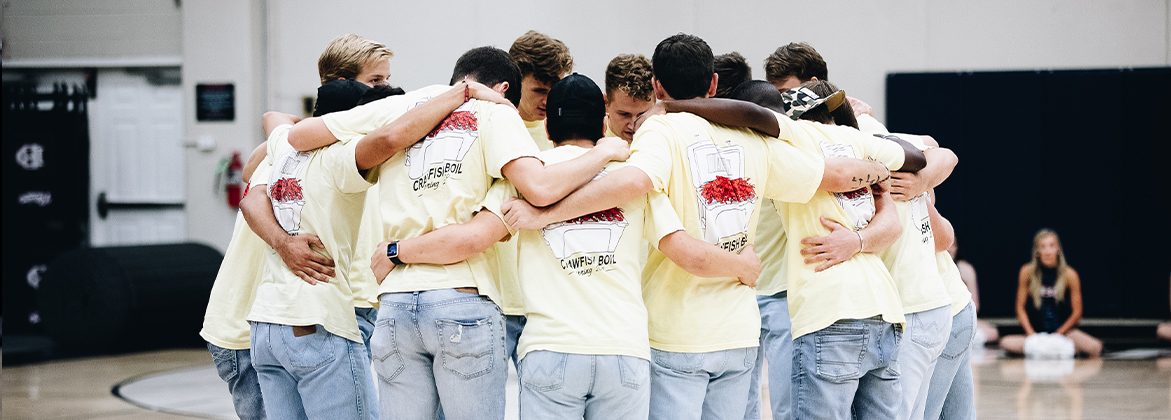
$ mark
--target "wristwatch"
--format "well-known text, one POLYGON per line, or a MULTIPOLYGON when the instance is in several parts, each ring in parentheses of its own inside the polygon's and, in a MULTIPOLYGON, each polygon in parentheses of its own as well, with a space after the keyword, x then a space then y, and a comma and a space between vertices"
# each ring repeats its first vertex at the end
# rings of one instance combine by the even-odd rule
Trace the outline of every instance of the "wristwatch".
POLYGON ((387 252, 386 254, 389 260, 396 266, 404 264, 398 257, 398 240, 389 243, 387 247, 387 252))

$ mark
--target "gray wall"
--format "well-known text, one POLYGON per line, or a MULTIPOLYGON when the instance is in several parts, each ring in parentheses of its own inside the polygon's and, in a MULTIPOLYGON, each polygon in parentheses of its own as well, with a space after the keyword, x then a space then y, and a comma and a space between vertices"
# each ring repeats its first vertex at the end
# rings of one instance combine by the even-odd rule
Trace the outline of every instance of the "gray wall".
POLYGON ((178 55, 182 64, 187 141, 209 134, 217 140, 212 152, 187 151, 188 237, 225 249, 235 214, 222 204, 222 193, 214 190, 214 164, 235 149, 246 153, 261 140, 258 117, 267 108, 300 115, 304 96, 314 96, 317 85, 316 60, 324 46, 337 35, 349 32, 386 43, 397 53, 391 64, 391 82, 408 90, 447 80, 457 55, 474 46, 495 45, 505 49, 526 30, 535 29, 567 42, 579 71, 600 82, 606 63, 619 53, 641 53, 650 56, 659 40, 681 31, 706 38, 716 54, 737 50, 749 59, 755 77, 763 78, 763 59, 777 47, 791 41, 810 41, 830 63, 830 78, 851 95, 870 102, 880 120, 884 117, 884 77, 890 72, 1097 68, 1171 66, 1171 0, 993 0, 973 2, 897 1, 650 1, 634 2, 607 0, 584 3, 513 1, 384 2, 368 0, 346 0, 325 3, 305 0, 188 0, 180 3, 166 0, 90 1, 5 1, 3 20, 5 67, 38 61, 97 62, 114 59, 147 63, 178 55), (194 117, 194 84, 235 82, 237 91, 237 121, 230 123, 196 123, 194 117))

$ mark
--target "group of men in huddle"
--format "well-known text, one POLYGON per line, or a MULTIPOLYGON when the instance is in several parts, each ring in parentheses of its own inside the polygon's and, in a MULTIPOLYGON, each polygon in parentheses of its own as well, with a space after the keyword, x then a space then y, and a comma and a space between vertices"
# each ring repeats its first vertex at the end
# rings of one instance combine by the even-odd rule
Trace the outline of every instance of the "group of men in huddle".
POLYGON ((949 223, 936 212, 930 190, 947 178, 958 159, 928 136, 891 134, 868 113, 868 107, 828 83, 825 61, 807 44, 786 44, 766 59, 767 81, 754 80, 739 53, 714 56, 704 40, 683 33, 660 41, 651 58, 623 53, 608 64, 603 88, 576 72, 565 43, 530 30, 507 50, 477 47, 458 58, 449 82, 407 92, 388 86, 390 49, 352 34, 334 39, 319 60, 320 87, 313 118, 270 112, 262 118, 267 141, 253 152, 245 171, 249 189, 213 290, 202 333, 241 418, 503 419, 509 358, 519 373, 522 419, 760 419, 762 366, 767 358, 769 399, 774 418, 897 419, 975 418, 972 380, 966 357, 976 317, 967 290, 945 249, 953 239, 949 223))

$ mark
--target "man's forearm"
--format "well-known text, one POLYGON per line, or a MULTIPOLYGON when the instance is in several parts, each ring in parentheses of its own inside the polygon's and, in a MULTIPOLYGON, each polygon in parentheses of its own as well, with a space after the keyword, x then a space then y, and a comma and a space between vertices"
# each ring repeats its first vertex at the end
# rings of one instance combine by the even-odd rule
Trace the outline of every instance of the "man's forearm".
POLYGON ((555 203, 592 180, 610 161, 610 156, 596 148, 574 159, 546 166, 533 158, 533 162, 510 162, 505 176, 528 201, 535 206, 542 207, 555 203), (519 165, 513 166, 514 163, 526 163, 523 167, 519 165))
POLYGON ((270 199, 267 193, 267 184, 255 185, 241 201, 240 207, 246 222, 255 234, 271 247, 278 248, 280 241, 288 236, 287 232, 279 225, 273 212, 270 199))
POLYGON ((881 163, 869 160, 848 158, 826 158, 822 181, 818 189, 829 192, 851 192, 879 182, 889 177, 890 171, 881 163))
POLYGON ((547 208, 545 218, 551 223, 570 219, 620 206, 654 190, 653 184, 645 172, 635 167, 627 166, 587 184, 555 204, 547 208))
POLYGON ((678 266, 693 275, 706 278, 721 277, 736 277, 740 274, 735 269, 741 262, 738 254, 734 254, 714 245, 696 239, 687 234, 686 231, 680 230, 667 235, 660 240, 658 248, 678 266))
POLYGON ((876 212, 867 227, 860 231, 862 246, 861 252, 876 252, 886 249, 896 241, 902 233, 902 228, 897 211, 889 194, 874 195, 876 212))
POLYGON ((887 135, 882 138, 895 142, 904 150, 904 161, 902 166, 897 170, 914 173, 919 171, 925 167, 927 163, 924 153, 916 147, 905 140, 893 135, 887 135))
POLYGON ((411 109, 392 122, 369 133, 361 139, 356 152, 356 161, 358 168, 362 170, 369 169, 380 164, 396 154, 408 148, 426 136, 454 111, 464 103, 465 91, 461 88, 453 88, 411 109))
POLYGON ((506 236, 508 231, 503 222, 498 216, 488 211, 480 211, 468 223, 444 226, 421 236, 400 241, 398 258, 405 263, 450 264, 459 262, 481 253, 506 236))
POLYGON ((684 100, 673 100, 664 101, 664 105, 667 112, 688 112, 699 116, 711 122, 728 126, 749 128, 772 137, 778 136, 780 132, 780 126, 775 113, 751 102, 738 100, 718 98, 699 98, 684 100))
POLYGON ((927 203, 932 230, 936 253, 937 252, 945 251, 951 246, 954 241, 954 229, 951 223, 939 213, 933 203, 927 203))
POLYGON ((958 157, 950 149, 942 148, 933 148, 923 152, 926 159, 926 165, 923 169, 919 170, 917 174, 927 185, 928 189, 935 188, 943 182, 950 176, 958 162, 958 157))
POLYGON ((335 142, 339 141, 328 128, 321 117, 311 117, 303 120, 295 124, 289 132, 288 140, 290 145, 298 151, 308 151, 327 146, 335 142))

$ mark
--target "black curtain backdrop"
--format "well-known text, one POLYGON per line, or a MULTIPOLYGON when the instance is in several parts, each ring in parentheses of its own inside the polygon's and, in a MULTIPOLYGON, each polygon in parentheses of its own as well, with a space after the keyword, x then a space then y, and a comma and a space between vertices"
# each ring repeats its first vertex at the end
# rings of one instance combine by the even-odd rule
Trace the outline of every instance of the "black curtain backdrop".
POLYGON ((1068 261, 1081 275, 1086 317, 1171 319, 1171 163, 1171 68, 1093 70, 889 74, 886 83, 888 129, 897 132, 931 135, 959 156, 960 162, 950 179, 937 189, 939 211, 955 225, 961 255, 975 266, 980 290, 981 316, 1012 317, 1019 268, 1030 259, 1033 235, 1044 226, 1058 231, 1068 261))

